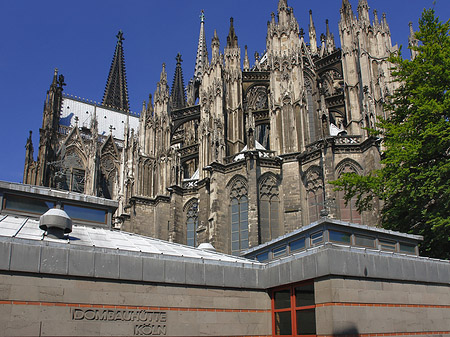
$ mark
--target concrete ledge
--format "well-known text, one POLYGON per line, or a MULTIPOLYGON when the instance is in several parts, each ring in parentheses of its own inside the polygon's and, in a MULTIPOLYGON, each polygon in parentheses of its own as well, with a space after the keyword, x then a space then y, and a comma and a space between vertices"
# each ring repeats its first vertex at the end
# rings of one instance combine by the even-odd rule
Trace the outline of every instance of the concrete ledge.
POLYGON ((173 256, 86 246, 70 245, 63 243, 0 237, 0 270, 72 276, 105 279, 114 279, 157 283, 237 288, 264 289, 330 275, 355 277, 441 284, 450 284, 450 262, 414 256, 328 244, 273 261, 268 264, 231 262, 198 258, 173 256))

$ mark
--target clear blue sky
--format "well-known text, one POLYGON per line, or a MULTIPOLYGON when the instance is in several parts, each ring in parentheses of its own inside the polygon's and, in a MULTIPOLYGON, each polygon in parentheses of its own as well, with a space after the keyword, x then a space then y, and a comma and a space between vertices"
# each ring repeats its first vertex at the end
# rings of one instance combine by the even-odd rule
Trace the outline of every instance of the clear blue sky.
MULTIPOLYGON (((155 91, 162 63, 166 62, 170 85, 173 77, 175 57, 178 52, 182 53, 185 85, 192 76, 198 39, 200 10, 204 8, 206 17, 206 36, 209 50, 214 29, 216 29, 223 49, 228 32, 230 16, 234 17, 235 28, 243 55, 244 45, 248 45, 252 62, 255 50, 261 52, 265 49, 266 25, 272 11, 276 11, 278 0, 171 0, 161 1, 139 0, 122 1, 112 0, 79 0, 75 1, 35 0, 2 0, 0 4, 0 26, 2 33, 0 56, 1 131, 0 136, 0 180, 22 182, 26 138, 32 129, 36 156, 38 151, 39 131, 42 121, 43 103, 56 66, 65 77, 65 92, 80 97, 101 101, 113 54, 118 30, 122 28, 125 38, 124 47, 130 103, 132 111, 140 111, 143 100, 147 100, 149 94, 155 91)), ((403 55, 410 57, 407 48, 408 22, 412 21, 416 30, 423 7, 433 7, 433 0, 368 0, 371 9, 377 9, 380 17, 382 12, 386 12, 393 43, 403 44, 403 55)), ((288 0, 301 27, 308 31, 308 12, 312 10, 318 35, 325 31, 325 19, 329 19, 331 29, 339 46, 338 23, 341 0, 288 0)), ((436 0, 435 10, 442 21, 450 18, 450 0, 436 0)), ((358 0, 350 0, 355 14, 358 0)))

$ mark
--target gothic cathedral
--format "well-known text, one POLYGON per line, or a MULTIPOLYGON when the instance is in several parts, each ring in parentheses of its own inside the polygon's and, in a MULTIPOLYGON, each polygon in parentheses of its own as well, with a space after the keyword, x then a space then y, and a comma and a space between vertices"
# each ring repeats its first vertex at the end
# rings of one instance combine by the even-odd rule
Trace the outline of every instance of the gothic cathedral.
POLYGON ((375 225, 378 221, 378 201, 371 212, 358 213, 353 202, 345 203, 341 194, 328 183, 346 172, 356 172, 363 175, 380 166, 380 141, 369 135, 367 128, 376 128, 377 119, 389 113, 383 110, 384 98, 395 90, 387 57, 397 49, 392 46, 389 28, 384 13, 380 21, 375 10, 370 22, 367 0, 359 0, 356 17, 348 0, 342 0, 339 27, 341 49, 336 44, 327 24, 326 33, 318 36, 310 13, 308 43, 286 0, 279 0, 276 14, 272 13, 267 25, 266 51, 250 62, 246 46, 243 56, 231 18, 228 37, 222 51, 216 32, 212 38, 209 58, 205 37, 205 21, 202 13, 195 68, 192 79, 184 86, 181 55, 177 56, 172 87, 169 88, 166 69, 163 65, 156 91, 143 106, 140 114, 130 113, 123 52, 123 33, 119 32, 102 104, 63 94, 64 77, 56 71, 45 101, 37 160, 34 160, 31 134, 27 142, 23 182, 118 200, 119 206, 115 218, 116 228, 174 242, 195 246, 205 242, 211 243, 218 251, 237 255, 243 250, 271 240, 326 216, 348 222, 375 225))

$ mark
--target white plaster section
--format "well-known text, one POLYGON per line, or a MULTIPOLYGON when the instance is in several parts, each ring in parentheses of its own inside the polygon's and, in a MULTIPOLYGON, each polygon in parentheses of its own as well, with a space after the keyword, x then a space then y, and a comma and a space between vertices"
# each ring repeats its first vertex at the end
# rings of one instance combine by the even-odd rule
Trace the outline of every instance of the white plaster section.
MULTIPOLYGON (((60 118, 60 125, 68 127, 72 127, 75 126, 75 118, 78 117, 78 123, 79 127, 90 127, 92 118, 96 114, 98 122, 98 129, 100 135, 108 136, 110 132, 110 126, 112 126, 112 131, 113 137, 119 140, 124 140, 124 131, 127 120, 127 114, 100 106, 94 103, 84 102, 67 97, 63 97, 60 118)), ((129 120, 130 130, 133 129, 137 132, 139 125, 139 117, 130 113, 129 120)))

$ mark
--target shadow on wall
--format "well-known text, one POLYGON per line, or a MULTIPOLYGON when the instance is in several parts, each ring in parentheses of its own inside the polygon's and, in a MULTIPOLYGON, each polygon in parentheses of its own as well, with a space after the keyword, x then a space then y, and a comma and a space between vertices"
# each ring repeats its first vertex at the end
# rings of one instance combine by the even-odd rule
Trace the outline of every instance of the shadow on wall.
POLYGON ((340 329, 335 329, 333 332, 333 336, 346 337, 355 337, 360 336, 359 332, 355 325, 353 324, 348 324, 348 326, 344 328, 340 329))

